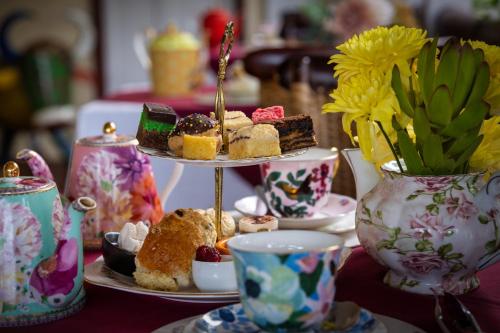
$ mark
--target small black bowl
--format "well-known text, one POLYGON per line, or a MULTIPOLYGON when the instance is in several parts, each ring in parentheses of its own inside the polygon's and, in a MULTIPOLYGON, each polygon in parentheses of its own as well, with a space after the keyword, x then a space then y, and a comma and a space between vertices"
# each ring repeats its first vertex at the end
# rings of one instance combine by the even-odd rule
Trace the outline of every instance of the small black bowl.
POLYGON ((104 235, 102 242, 102 251, 104 259, 105 264, 110 268, 115 271, 124 275, 132 276, 136 269, 135 262, 135 254, 123 249, 118 246, 118 242, 119 232, 109 232, 104 235))

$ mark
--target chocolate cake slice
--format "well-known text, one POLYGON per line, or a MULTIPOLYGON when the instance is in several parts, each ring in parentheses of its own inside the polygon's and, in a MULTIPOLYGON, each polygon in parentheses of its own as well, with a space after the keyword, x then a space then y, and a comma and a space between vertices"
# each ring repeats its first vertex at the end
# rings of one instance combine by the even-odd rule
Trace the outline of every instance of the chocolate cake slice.
POLYGON ((143 112, 142 112, 137 134, 136 136, 141 146, 163 150, 167 150, 168 137, 175 127, 178 117, 172 107, 151 103, 145 103, 143 107, 143 112))
POLYGON ((280 119, 270 120, 259 122, 262 124, 271 124, 278 130, 281 150, 283 152, 315 146, 318 144, 316 139, 311 117, 307 115, 297 115, 295 116, 291 116, 280 119))

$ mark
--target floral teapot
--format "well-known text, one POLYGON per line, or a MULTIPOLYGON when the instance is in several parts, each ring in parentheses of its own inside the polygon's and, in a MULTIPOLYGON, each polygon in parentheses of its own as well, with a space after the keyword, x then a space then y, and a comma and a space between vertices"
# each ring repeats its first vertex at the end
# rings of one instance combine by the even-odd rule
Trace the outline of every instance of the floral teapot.
POLYGON ((0 178, 0 327, 38 324, 67 316, 79 310, 84 305, 83 272, 83 249, 80 225, 85 213, 96 207, 95 201, 87 197, 81 197, 72 202, 66 215, 55 183, 50 180, 29 176, 20 177, 18 165, 14 162, 8 162, 3 169, 3 178, 0 178))
POLYGON ((462 294, 479 286, 479 281, 476 272, 500 260, 500 236, 497 230, 500 226, 500 172, 492 175, 486 183, 483 173, 443 176, 412 176, 400 173, 395 162, 385 164, 382 169, 383 179, 379 175, 372 164, 364 160, 359 149, 347 149, 343 152, 355 175, 358 204, 356 212, 356 230, 360 243, 375 260, 390 268, 383 281, 391 286, 412 292, 426 294, 449 292, 455 294, 462 294))
MULTIPOLYGON (((97 209, 87 214, 82 224, 82 231, 85 248, 100 248, 103 234, 110 231, 119 231, 126 222, 137 222, 142 221, 153 224, 158 222, 163 216, 163 206, 170 193, 182 175, 183 168, 182 164, 177 164, 160 198, 157 192, 152 169, 149 158, 136 149, 138 142, 134 137, 116 134, 116 127, 113 123, 109 122, 104 125, 103 135, 83 138, 76 141, 73 148, 72 158, 67 177, 65 192, 67 198, 71 200, 80 196, 89 196, 97 202, 97 209)), ((34 175, 47 179, 53 180, 52 173, 41 156, 32 150, 23 149, 17 155, 18 159, 26 161, 34 175)))

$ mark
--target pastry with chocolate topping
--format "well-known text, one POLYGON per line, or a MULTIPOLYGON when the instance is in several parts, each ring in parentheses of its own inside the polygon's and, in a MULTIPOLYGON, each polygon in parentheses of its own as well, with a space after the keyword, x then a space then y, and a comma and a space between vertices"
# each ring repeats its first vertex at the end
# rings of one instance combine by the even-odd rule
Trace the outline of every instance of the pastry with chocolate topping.
POLYGON ((316 139, 311 117, 307 115, 298 115, 286 117, 281 119, 267 120, 260 122, 260 124, 271 124, 278 130, 281 150, 283 152, 315 146, 318 144, 316 139))
POLYGON ((278 229, 278 221, 276 217, 268 215, 262 216, 250 216, 242 217, 239 221, 239 229, 240 233, 245 233, 265 231, 270 231, 278 229))
POLYGON ((166 150, 168 138, 176 124, 178 117, 174 110, 169 106, 151 103, 144 103, 137 134, 136 136, 141 146, 162 150, 166 150))
MULTIPOLYGON (((222 145, 222 139, 219 130, 218 122, 202 114, 192 114, 180 119, 175 128, 168 139, 168 147, 176 156, 183 156, 184 142, 184 135, 196 136, 203 137, 216 138, 215 154, 219 151, 222 145)), ((210 139, 206 147, 213 147, 212 140, 214 139, 210 139)), ((196 159, 196 156, 190 156, 189 159, 196 159)), ((200 143, 198 139, 197 144, 200 143)), ((190 148, 189 151, 193 151, 190 148)))

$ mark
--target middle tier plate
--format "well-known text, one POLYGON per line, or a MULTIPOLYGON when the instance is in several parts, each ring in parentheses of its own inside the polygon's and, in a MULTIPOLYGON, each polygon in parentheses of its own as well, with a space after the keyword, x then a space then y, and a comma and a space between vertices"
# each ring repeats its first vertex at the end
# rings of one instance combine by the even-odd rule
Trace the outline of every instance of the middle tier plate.
POLYGON ((212 160, 196 160, 186 159, 176 156, 171 152, 145 147, 139 145, 136 149, 148 155, 163 158, 184 164, 205 167, 237 167, 255 165, 261 164, 265 162, 272 161, 294 157, 302 154, 306 152, 309 148, 293 150, 280 155, 263 157, 233 160, 226 154, 217 155, 216 159, 212 160))

